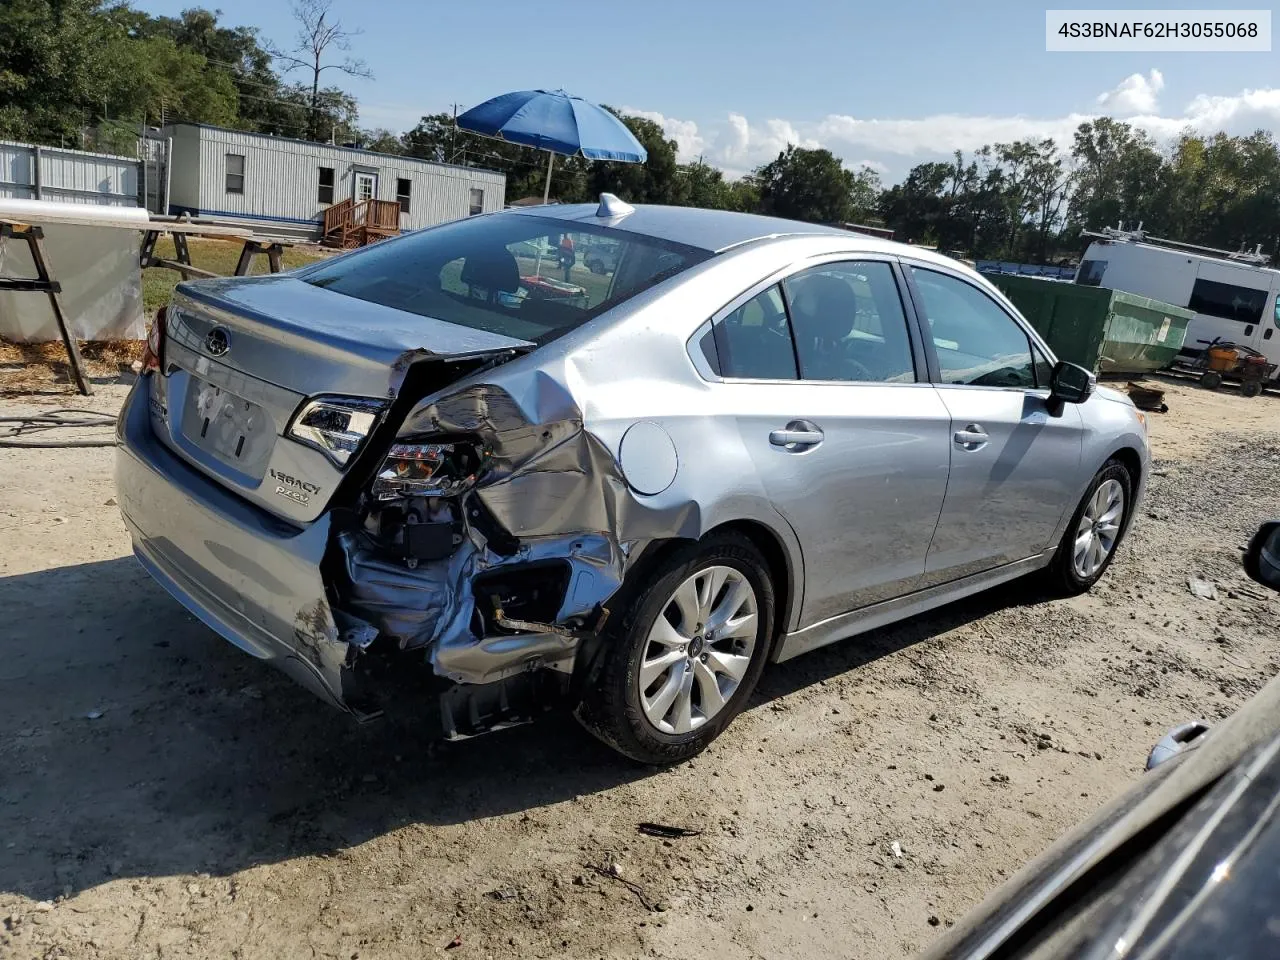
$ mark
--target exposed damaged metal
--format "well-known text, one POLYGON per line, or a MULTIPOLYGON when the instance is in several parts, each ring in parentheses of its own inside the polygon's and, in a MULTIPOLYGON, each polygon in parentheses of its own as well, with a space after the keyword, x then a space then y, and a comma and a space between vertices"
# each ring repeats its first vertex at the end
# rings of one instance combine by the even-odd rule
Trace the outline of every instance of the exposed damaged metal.
POLYGON ((540 667, 570 671, 580 634, 594 625, 605 602, 619 589, 638 538, 626 538, 618 520, 635 514, 634 508, 618 506, 632 497, 605 447, 583 429, 581 413, 563 389, 534 373, 533 409, 526 409, 502 388, 482 383, 417 405, 406 417, 355 514, 360 523, 336 534, 342 567, 334 589, 344 611, 367 622, 405 651, 424 648, 436 673, 455 682, 482 684, 540 667))

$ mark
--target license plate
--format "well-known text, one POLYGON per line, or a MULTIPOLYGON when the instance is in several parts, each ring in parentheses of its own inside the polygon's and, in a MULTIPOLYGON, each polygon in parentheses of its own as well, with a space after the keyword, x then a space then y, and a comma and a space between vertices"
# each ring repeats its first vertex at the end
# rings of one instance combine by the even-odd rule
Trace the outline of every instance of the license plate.
POLYGON ((193 377, 187 395, 182 428, 187 439, 225 462, 244 469, 255 462, 265 453, 264 444, 274 433, 273 425, 262 408, 214 384, 193 377))

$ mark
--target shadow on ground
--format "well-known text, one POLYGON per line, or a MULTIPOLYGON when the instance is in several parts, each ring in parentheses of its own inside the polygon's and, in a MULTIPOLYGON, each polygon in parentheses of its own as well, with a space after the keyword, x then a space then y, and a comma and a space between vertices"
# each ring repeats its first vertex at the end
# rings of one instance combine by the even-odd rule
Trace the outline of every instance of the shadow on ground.
MULTIPOLYGON (((563 715, 550 715, 536 724, 469 741, 445 745, 402 723, 357 724, 219 639, 149 580, 131 557, 0 578, 0 607, 6 619, 0 653, 0 890, 42 899, 91 887, 116 876, 161 876, 204 872, 226 875, 256 864, 335 852, 410 823, 453 824, 537 807, 608 789, 655 772, 619 758, 563 715)), ((767 670, 751 709, 825 678, 839 675, 1007 605, 1038 600, 1015 584, 767 670)))

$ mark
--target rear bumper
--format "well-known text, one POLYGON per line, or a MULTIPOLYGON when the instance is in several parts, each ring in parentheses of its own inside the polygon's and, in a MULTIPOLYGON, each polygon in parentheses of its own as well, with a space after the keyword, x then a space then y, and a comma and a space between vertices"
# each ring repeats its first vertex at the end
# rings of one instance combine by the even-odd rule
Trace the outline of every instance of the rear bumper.
POLYGON ((350 646, 339 637, 320 571, 329 533, 328 514, 302 529, 280 522, 201 475, 160 444, 151 427, 148 409, 150 377, 142 377, 128 396, 117 427, 116 473, 117 498, 138 559, 151 576, 202 622, 245 652, 272 663, 331 704, 350 711, 355 679, 350 666, 350 646))

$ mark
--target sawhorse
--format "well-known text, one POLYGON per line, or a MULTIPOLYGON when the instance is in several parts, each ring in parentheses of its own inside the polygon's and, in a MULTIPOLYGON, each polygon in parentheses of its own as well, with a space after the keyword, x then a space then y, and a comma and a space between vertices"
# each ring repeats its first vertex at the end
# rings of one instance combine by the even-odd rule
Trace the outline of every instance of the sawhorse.
POLYGON ((67 352, 73 378, 80 393, 87 396, 93 393, 91 384, 85 373, 77 343, 68 326, 67 316, 61 301, 61 284, 53 275, 44 245, 44 235, 41 226, 6 222, 0 222, 0 242, 10 239, 26 241, 37 273, 37 278, 0 278, 0 291, 25 292, 41 292, 47 295, 62 339, 67 352))
MULTIPOLYGON (((221 275, 192 266, 186 231, 173 229, 171 224, 164 228, 145 231, 140 254, 140 267, 162 267, 180 272, 186 280, 192 277, 203 279, 217 277, 221 275), (154 256, 154 248, 161 232, 172 233, 177 260, 171 260, 154 256)), ((282 254, 285 247, 291 245, 280 241, 245 238, 234 276, 248 276, 254 256, 260 254, 267 256, 270 273, 279 273, 282 269, 282 254)), ((201 232, 197 224, 190 232, 201 232)))

